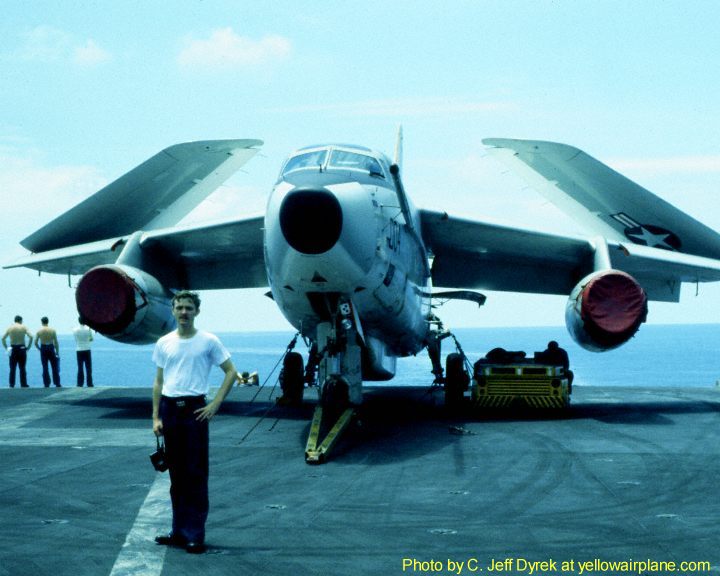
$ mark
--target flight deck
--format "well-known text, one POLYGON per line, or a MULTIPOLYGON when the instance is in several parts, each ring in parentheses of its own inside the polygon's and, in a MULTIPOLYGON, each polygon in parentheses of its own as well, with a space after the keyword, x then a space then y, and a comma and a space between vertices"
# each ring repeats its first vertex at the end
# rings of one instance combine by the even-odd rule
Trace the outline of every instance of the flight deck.
POLYGON ((207 526, 208 553, 198 556, 154 544, 153 536, 170 528, 168 476, 153 471, 148 456, 156 447, 151 429, 151 388, 0 389, 0 534, 0 576, 210 575, 325 576, 485 573, 533 574, 662 574, 652 562, 676 563, 678 574, 720 573, 720 499, 716 498, 720 468, 720 392, 715 389, 576 387, 572 404, 565 412, 512 411, 450 414, 443 407, 442 394, 418 388, 369 388, 360 415, 323 466, 306 465, 303 454, 314 407, 314 392, 306 391, 306 402, 297 408, 276 406, 267 389, 235 388, 211 424, 210 514, 207 526))

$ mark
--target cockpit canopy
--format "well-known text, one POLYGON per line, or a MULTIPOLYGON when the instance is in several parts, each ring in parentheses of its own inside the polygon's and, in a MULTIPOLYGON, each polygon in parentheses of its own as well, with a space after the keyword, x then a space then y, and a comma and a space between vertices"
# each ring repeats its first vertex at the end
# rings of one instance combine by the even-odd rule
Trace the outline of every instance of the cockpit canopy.
POLYGON ((302 171, 329 172, 347 172, 354 173, 358 176, 369 176, 375 178, 388 180, 389 176, 387 159, 381 155, 375 153, 368 149, 348 146, 333 145, 301 149, 288 159, 282 169, 280 178, 284 179, 289 175, 302 171))

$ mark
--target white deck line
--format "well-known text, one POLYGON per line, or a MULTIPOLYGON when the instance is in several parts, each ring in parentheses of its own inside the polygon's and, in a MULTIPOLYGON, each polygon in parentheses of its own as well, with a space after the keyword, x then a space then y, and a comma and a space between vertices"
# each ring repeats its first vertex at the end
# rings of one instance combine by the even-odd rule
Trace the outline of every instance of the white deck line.
POLYGON ((153 541, 156 535, 169 530, 171 519, 169 492, 170 481, 168 473, 158 473, 127 537, 111 571, 109 576, 151 576, 160 575, 162 571, 167 547, 158 545, 153 541))

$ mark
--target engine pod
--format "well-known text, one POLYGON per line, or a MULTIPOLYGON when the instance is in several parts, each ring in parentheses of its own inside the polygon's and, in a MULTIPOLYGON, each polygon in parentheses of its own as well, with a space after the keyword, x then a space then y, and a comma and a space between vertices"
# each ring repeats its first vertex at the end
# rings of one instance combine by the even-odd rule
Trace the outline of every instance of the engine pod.
POLYGON ((81 278, 76 291, 76 302, 79 314, 87 325, 103 334, 112 334, 121 332, 131 324, 137 313, 138 305, 142 306, 142 302, 136 303, 136 293, 140 292, 131 277, 118 268, 104 266, 92 269, 81 278))
POLYGON ((582 280, 572 291, 566 309, 566 323, 569 331, 576 342, 588 350, 603 351, 618 347, 629 340, 637 331, 647 317, 647 298, 645 292, 636 280, 627 273, 615 270, 606 270, 593 273, 582 280))
POLYGON ((123 265, 106 265, 93 268, 81 278, 75 294, 77 309, 84 323, 105 336, 121 342, 132 343, 151 343, 174 328, 175 324, 170 303, 171 294, 151 275, 134 267, 123 265))

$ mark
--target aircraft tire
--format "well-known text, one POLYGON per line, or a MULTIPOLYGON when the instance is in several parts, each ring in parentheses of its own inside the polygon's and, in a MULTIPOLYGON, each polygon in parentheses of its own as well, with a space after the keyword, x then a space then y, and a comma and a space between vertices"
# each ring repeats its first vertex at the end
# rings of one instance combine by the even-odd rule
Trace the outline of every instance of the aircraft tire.
POLYGON ((349 388, 347 383, 342 377, 330 377, 332 378, 324 384, 321 399, 321 403, 326 410, 331 418, 337 418, 350 405, 349 400, 349 388))
POLYGON ((463 358, 461 354, 457 353, 450 353, 446 359, 445 386, 445 405, 449 408, 456 408, 461 405, 464 397, 464 392, 467 388, 469 381, 469 377, 464 367, 463 358))
POLYGON ((303 399, 304 383, 304 374, 303 359, 301 354, 297 352, 288 352, 283 361, 283 374, 281 387, 283 391, 283 399, 289 404, 301 404, 303 399))

